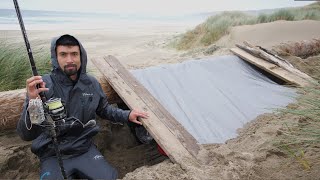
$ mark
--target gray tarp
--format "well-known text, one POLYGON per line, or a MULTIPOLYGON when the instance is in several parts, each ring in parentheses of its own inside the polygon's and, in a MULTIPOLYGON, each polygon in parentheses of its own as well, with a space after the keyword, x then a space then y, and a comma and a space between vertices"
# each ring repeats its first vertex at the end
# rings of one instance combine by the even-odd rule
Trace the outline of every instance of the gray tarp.
POLYGON ((259 115, 264 113, 271 112, 276 108, 283 107, 294 100, 296 95, 294 90, 282 86, 275 83, 236 56, 222 56, 220 57, 187 61, 179 64, 165 65, 136 70, 132 71, 133 74, 150 92, 196 139, 200 144, 215 143, 222 143, 229 139, 237 136, 236 130, 259 115))

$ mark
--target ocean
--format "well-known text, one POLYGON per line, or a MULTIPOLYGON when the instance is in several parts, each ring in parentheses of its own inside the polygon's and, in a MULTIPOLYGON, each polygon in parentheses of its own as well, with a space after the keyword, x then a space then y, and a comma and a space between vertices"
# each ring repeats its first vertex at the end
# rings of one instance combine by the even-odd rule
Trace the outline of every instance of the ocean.
MULTIPOLYGON (((55 29, 102 29, 112 27, 122 27, 150 25, 170 25, 193 26, 198 24, 206 20, 213 13, 203 13, 184 15, 167 16, 163 15, 130 14, 103 13, 73 12, 51 11, 27 10, 21 10, 21 12, 26 29, 34 30, 55 29)), ((14 9, 0 9, 0 30, 16 30, 20 29, 20 28, 16 13, 14 9)))

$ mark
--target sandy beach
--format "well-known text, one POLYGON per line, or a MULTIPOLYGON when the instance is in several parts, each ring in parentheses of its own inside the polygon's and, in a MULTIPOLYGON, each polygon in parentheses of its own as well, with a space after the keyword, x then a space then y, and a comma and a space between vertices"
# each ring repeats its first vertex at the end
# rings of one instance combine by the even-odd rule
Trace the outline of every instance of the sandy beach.
MULTIPOLYGON (((65 30, 32 30, 28 31, 28 36, 30 40, 31 46, 43 46, 45 51, 49 51, 49 47, 51 38, 65 33, 73 35, 79 39, 83 44, 87 52, 89 59, 94 58, 101 58, 106 55, 112 55, 119 59, 122 64, 129 69, 137 69, 162 64, 177 63, 191 59, 195 59, 207 56, 218 56, 226 54, 231 54, 229 48, 234 47, 236 43, 247 41, 263 47, 270 48, 281 43, 308 40, 315 38, 320 38, 320 21, 305 20, 296 22, 278 21, 271 23, 235 27, 230 30, 230 34, 223 37, 216 43, 220 48, 213 53, 208 55, 202 52, 207 48, 205 47, 196 51, 179 51, 168 47, 169 43, 178 35, 192 28, 179 25, 167 25, 151 27, 147 25, 125 29, 115 29, 65 30)), ((269 179, 267 177, 274 179, 312 179, 320 176, 319 171, 314 169, 320 168, 320 163, 314 165, 313 170, 309 171, 304 171, 300 164, 293 158, 288 157, 272 146, 272 141, 277 135, 277 130, 281 128, 281 124, 277 122, 280 118, 282 122, 288 122, 292 118, 296 121, 295 117, 280 117, 273 115, 262 115, 239 131, 239 137, 228 141, 224 144, 207 145, 204 148, 209 152, 205 158, 208 163, 200 169, 186 170, 168 160, 152 166, 143 166, 126 175, 123 179, 269 179)), ((24 42, 20 30, 0 30, 0 40, 5 39, 12 42, 24 42)), ((3 143, 1 146, 2 156, 9 156, 13 151, 3 148, 3 143)), ((98 72, 89 60, 89 72, 99 76, 98 72)), ((306 153, 309 158, 320 158, 314 153, 317 151, 310 151, 310 153, 306 153)), ((34 172, 26 178, 37 178, 37 172, 34 172)), ((17 143, 24 145, 17 137, 14 137, 17 143)), ((18 172, 18 167, 14 166, 18 172)), ((12 174, 12 178, 17 177, 12 174)))
MULTIPOLYGON (((204 56, 201 51, 178 51, 172 48, 168 47, 169 43, 177 36, 191 29, 191 25, 184 27, 177 25, 171 24, 152 26, 147 24, 134 27, 121 27, 109 29, 70 30, 31 30, 27 31, 31 46, 43 46, 45 51, 49 49, 51 38, 64 34, 70 34, 76 36, 83 44, 87 52, 89 58, 100 58, 107 55, 112 55, 119 59, 127 68, 132 69, 140 68, 162 64, 171 63, 176 63, 193 58, 200 58, 204 56)), ((314 38, 319 38, 320 34, 318 30, 320 29, 320 25, 319 21, 306 20, 297 22, 283 21, 278 21, 271 23, 267 23, 255 25, 251 25, 239 26, 231 28, 230 33, 214 43, 222 48, 210 55, 215 56, 225 54, 229 54, 228 48, 235 47, 235 44, 245 41, 268 48, 281 43, 292 42, 296 42, 304 40, 310 40, 314 38)), ((20 30, 0 30, 0 37, 15 42, 19 42, 23 43, 23 39, 20 30)))

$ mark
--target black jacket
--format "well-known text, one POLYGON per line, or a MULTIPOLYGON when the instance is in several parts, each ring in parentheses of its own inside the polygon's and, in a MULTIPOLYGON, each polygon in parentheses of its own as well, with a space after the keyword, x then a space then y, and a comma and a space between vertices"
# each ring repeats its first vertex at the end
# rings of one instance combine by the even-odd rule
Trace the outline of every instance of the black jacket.
MULTIPOLYGON (((51 58, 53 69, 51 73, 42 77, 50 91, 44 93, 47 99, 49 99, 53 97, 62 99, 65 103, 65 107, 67 111, 67 117, 74 117, 85 123, 92 119, 96 119, 96 114, 103 118, 116 122, 127 122, 130 111, 125 111, 114 107, 108 104, 107 98, 102 89, 98 81, 94 77, 90 76, 86 73, 87 57, 85 49, 82 46, 80 42, 81 60, 81 66, 78 81, 74 84, 64 73, 59 66, 55 50, 56 48, 56 41, 59 37, 52 40, 51 47, 51 58)), ((78 155, 87 151, 92 144, 92 137, 100 131, 98 126, 84 128, 81 126, 71 126, 66 123, 66 125, 59 127, 58 136, 59 147, 62 154, 68 156, 78 155)), ((33 140, 31 151, 37 155, 40 158, 55 156, 55 153, 51 138, 43 127, 35 125, 34 124, 31 130, 26 129, 26 122, 28 127, 30 127, 30 123, 29 115, 27 110, 29 99, 27 96, 22 113, 17 126, 18 133, 22 139, 28 141, 33 140)))

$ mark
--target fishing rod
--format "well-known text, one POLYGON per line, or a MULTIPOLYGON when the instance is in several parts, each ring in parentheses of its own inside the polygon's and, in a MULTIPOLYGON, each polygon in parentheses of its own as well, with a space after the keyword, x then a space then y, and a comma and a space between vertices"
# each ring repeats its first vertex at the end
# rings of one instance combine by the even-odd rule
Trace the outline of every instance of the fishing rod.
MULTIPOLYGON (((46 100, 46 98, 43 91, 39 93, 42 102, 42 106, 38 108, 43 108, 41 112, 45 114, 46 114, 46 119, 45 123, 49 123, 50 127, 49 131, 52 138, 53 143, 58 160, 58 161, 62 175, 63 175, 64 179, 68 179, 66 174, 58 145, 57 136, 57 127, 54 120, 58 120, 62 118, 64 119, 66 117, 65 114, 65 110, 61 102, 61 99, 58 98, 46 100), (45 109, 46 113, 43 112, 43 109, 45 109), (58 109, 60 111, 55 111, 58 109)), ((28 55, 33 75, 33 76, 37 76, 39 75, 37 71, 31 48, 24 25, 19 6, 17 0, 13 0, 16 12, 19 22, 21 30, 25 43, 28 53, 28 55)), ((39 84, 38 84, 36 89, 40 88, 39 84)))
MULTIPOLYGON (((30 64, 31 66, 33 76, 37 76, 39 75, 37 71, 37 70, 33 56, 31 48, 27 35, 24 24, 21 14, 19 6, 17 0, 13 0, 16 12, 19 22, 21 30, 24 40, 27 50, 30 64)), ((43 92, 40 92, 39 94, 41 98, 41 99, 44 103, 46 100, 45 96, 43 92)), ((37 88, 39 88, 39 85, 37 85, 37 88)))

